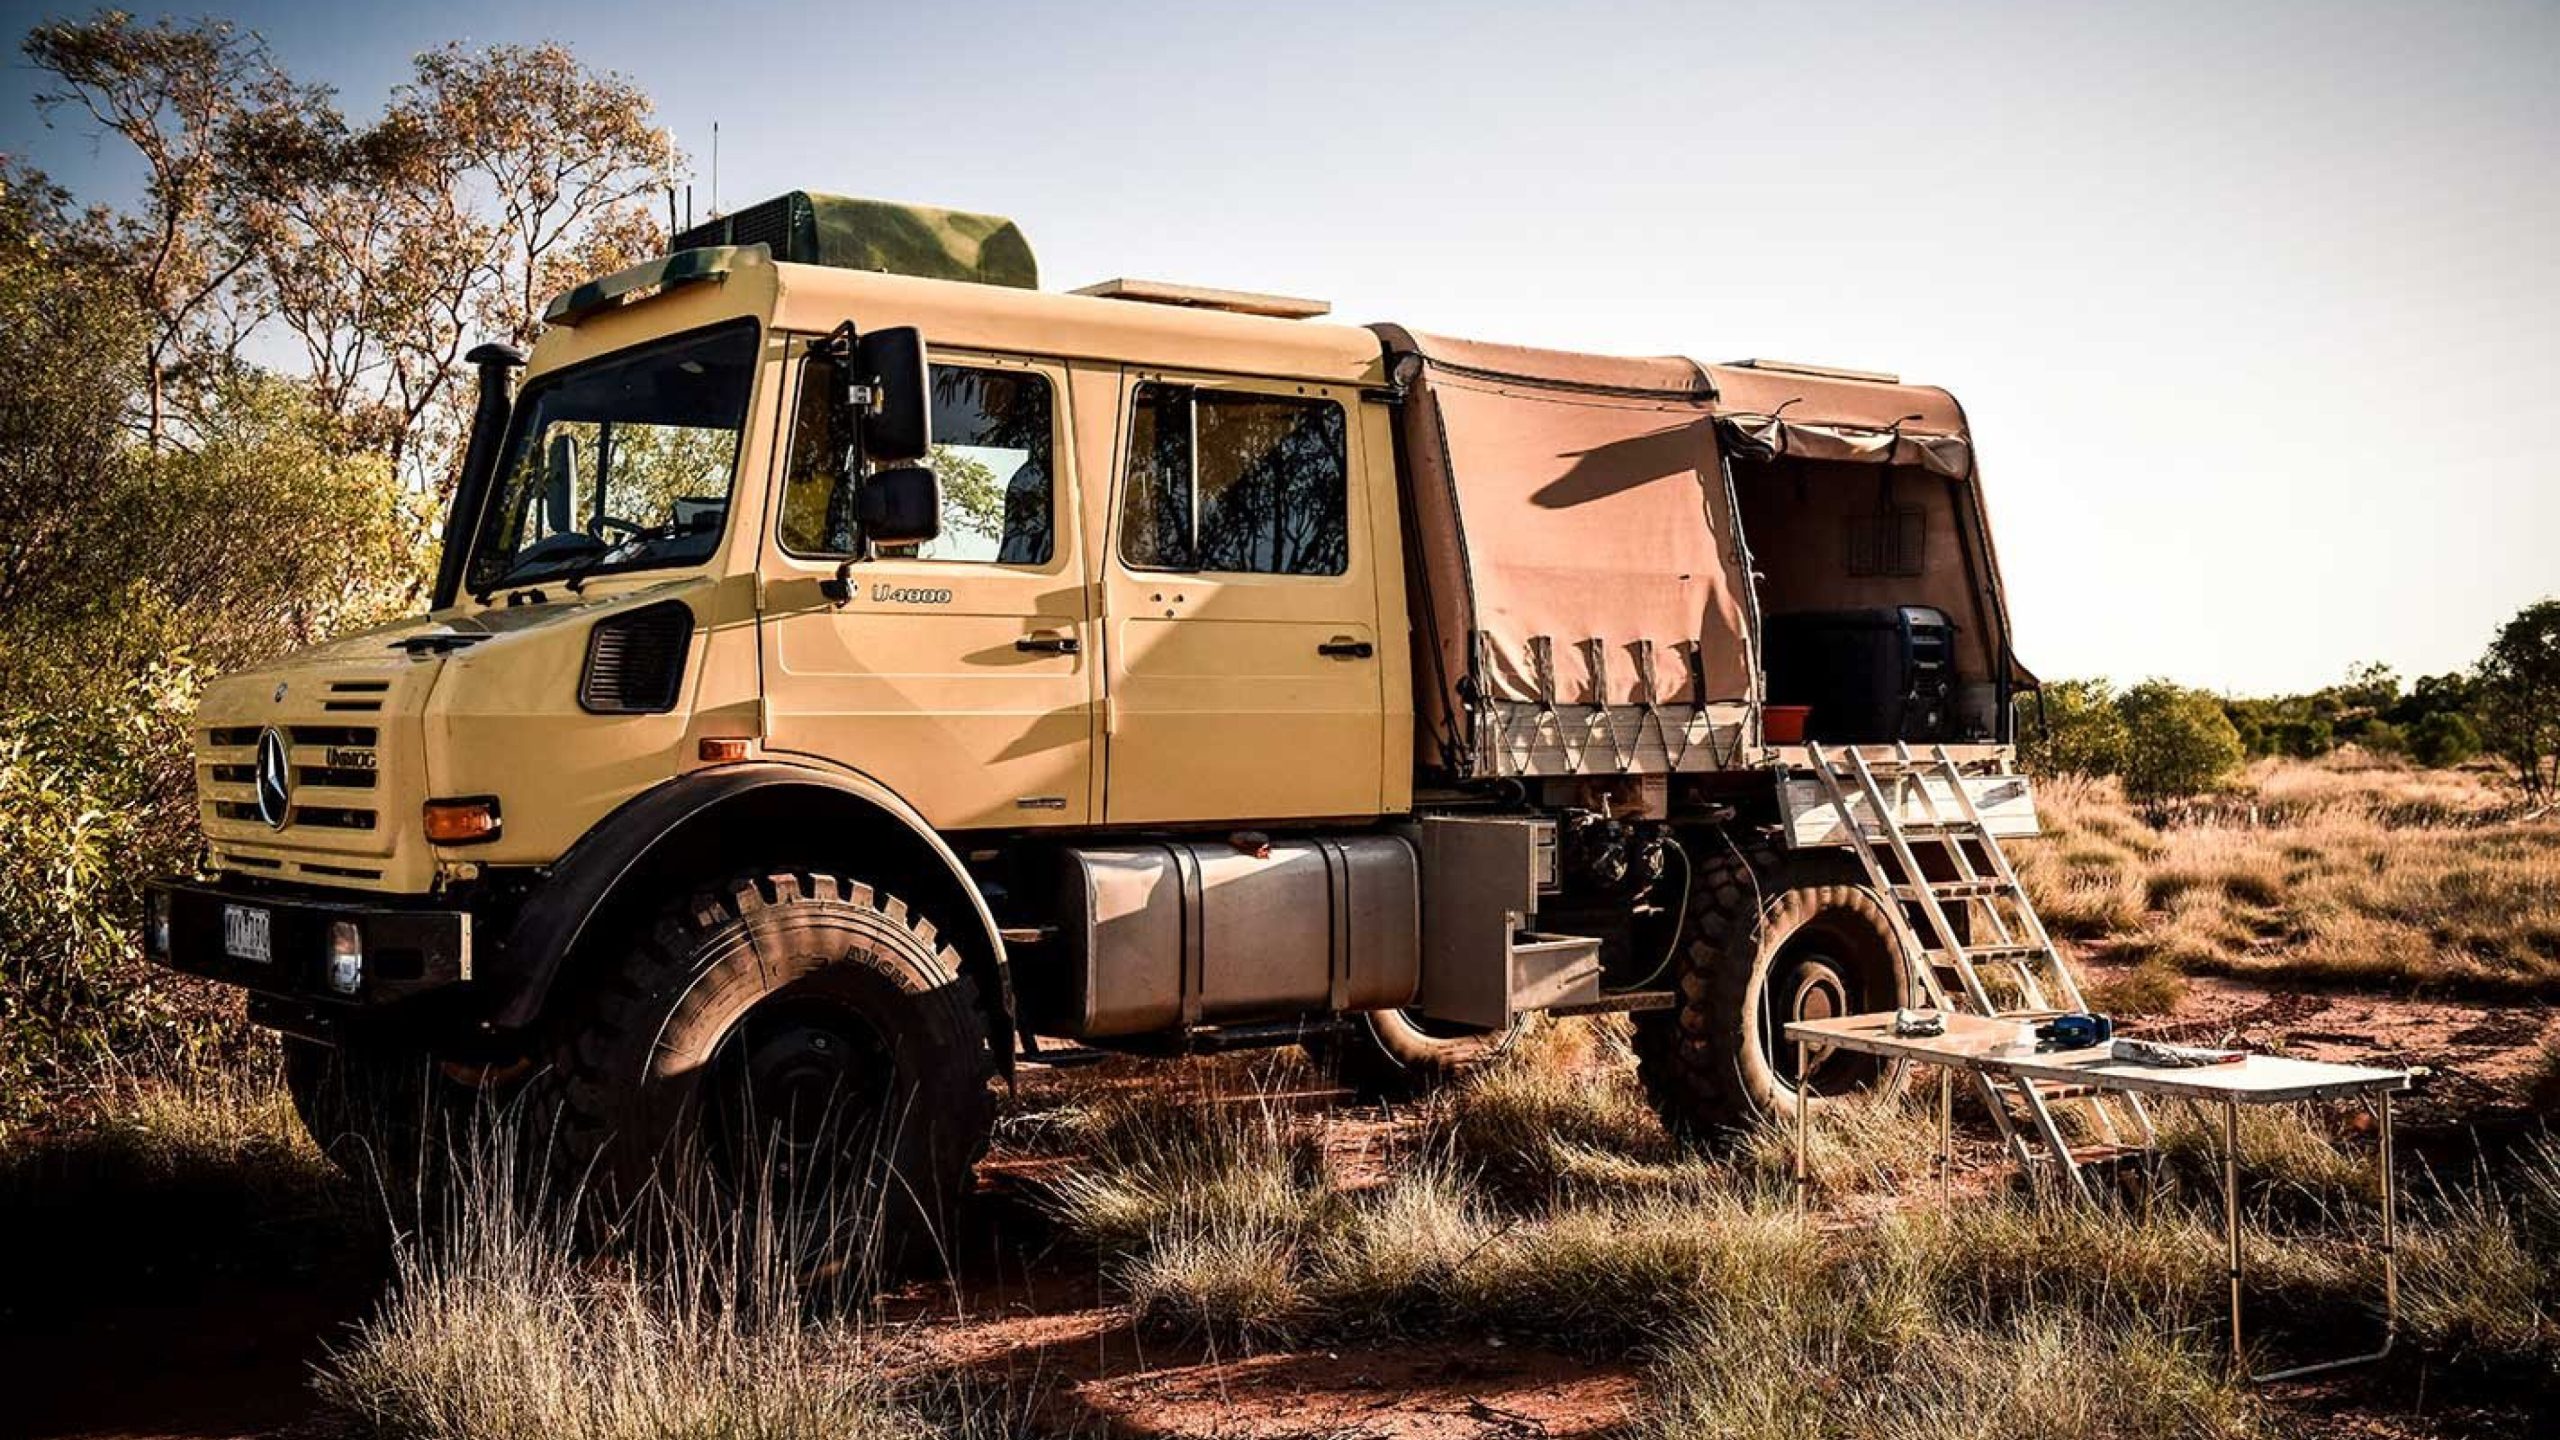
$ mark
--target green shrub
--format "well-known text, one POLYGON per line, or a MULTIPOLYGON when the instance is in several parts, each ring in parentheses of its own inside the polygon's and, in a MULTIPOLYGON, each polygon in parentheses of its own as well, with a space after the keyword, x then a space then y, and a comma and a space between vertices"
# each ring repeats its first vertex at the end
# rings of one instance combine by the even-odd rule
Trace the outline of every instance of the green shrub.
POLYGON ((2466 715, 2448 711, 2437 711, 2426 715, 2408 729, 2409 753, 2422 765, 2441 768, 2459 765, 2477 756, 2482 748, 2482 738, 2475 724, 2466 715))
POLYGON ((45 1093, 110 1055, 196 1048, 231 1031, 232 1007, 205 988, 147 969, 135 943, 144 878, 193 868, 199 845, 188 734, 200 673, 238 668, 404 609, 416 601, 430 531, 418 503, 381 460, 343 454, 336 431, 293 384, 246 374, 213 384, 220 402, 182 448, 146 449, 122 427, 140 339, 135 315, 102 295, 99 280, 26 240, 23 213, 0 208, 0 371, 30 382, 0 386, 0 518, 13 542, 0 561, 0 1125, 30 1114, 45 1093))
POLYGON ((2209 694, 2155 678, 2127 690, 2116 705, 2128 735, 2121 772, 2128 797, 2147 804, 2204 793, 2217 787, 2238 768, 2244 757, 2240 737, 2219 700, 2209 694))
POLYGON ((2112 687, 2102 679, 2061 680, 2040 688, 2035 719, 2021 727, 2020 760, 2030 772, 2042 776, 2077 775, 2094 777, 2117 773, 2124 761, 2129 736, 2112 687))

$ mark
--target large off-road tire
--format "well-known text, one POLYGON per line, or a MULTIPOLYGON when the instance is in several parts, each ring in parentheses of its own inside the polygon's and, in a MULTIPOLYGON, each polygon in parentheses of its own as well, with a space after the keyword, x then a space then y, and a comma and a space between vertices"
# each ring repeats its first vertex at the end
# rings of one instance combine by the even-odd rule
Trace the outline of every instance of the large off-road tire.
POLYGON ((288 1036, 283 1039, 283 1070, 287 1089, 302 1125, 325 1156, 353 1178, 383 1193, 401 1214, 433 1215, 432 1187, 454 1160, 498 1137, 513 1137, 535 1123, 526 1065, 495 1072, 486 1067, 447 1065, 417 1046, 357 1035, 336 1046, 288 1036))
POLYGON ((1520 1035, 1525 1021, 1501 1031, 1442 1025, 1407 1009, 1366 1012, 1345 1017, 1346 1031, 1307 1045, 1314 1062, 1366 1100, 1409 1099, 1449 1082, 1498 1056, 1520 1035))
POLYGON ((948 1255, 952 1223, 993 1125, 993 1054, 969 984, 930 921, 895 897, 852 879, 821 872, 744 874, 672 905, 592 980, 565 1024, 557 1071, 565 1155, 608 1201, 634 1201, 657 1183, 682 1196, 696 1179, 796 1217, 851 1218, 866 1249, 858 1259, 887 1270, 948 1255))
POLYGON ((1896 910, 1861 883, 1853 860, 1845 854, 1786 855, 1765 842, 1746 843, 1709 833, 1682 837, 1697 872, 1671 977, 1679 998, 1676 1008, 1639 1013, 1633 1042, 1647 1094, 1669 1130, 1708 1144, 1734 1137, 1765 1121, 1792 1115, 1800 1085, 1811 1084, 1807 1102, 1816 1111, 1856 1094, 1900 1091, 1908 1067, 1842 1051, 1813 1051, 1801 1077, 1796 1047, 1782 1040, 1786 1021, 1889 1009, 1908 1003, 1914 947, 1896 910))

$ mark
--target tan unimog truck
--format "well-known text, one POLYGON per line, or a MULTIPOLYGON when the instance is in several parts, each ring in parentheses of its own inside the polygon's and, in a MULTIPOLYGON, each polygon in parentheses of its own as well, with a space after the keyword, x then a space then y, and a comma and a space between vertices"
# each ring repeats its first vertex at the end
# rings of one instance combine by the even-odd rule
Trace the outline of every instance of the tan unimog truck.
POLYGON ((285 1033, 294 1093, 324 1141, 353 1121, 346 1096, 414 1117, 523 1094, 557 1105, 570 1161, 637 1178, 688 1139, 767 1147, 807 1165, 885 1164, 926 1220, 961 1193, 991 1124, 991 1083, 1023 1062, 1308 1043, 1370 1090, 1416 1085, 1494 1049, 1530 1014, 1633 1011, 1644 1078, 1669 1126, 1700 1135, 1899 1076, 1772 1043, 1784 1019, 1891 1007, 1929 989, 1909 888, 1862 866, 1811 742, 1915 745, 1942 761, 1994 831, 2032 830, 2032 798, 2009 764, 2015 660, 1963 412, 1946 392, 1850 371, 1563 354, 1323 322, 1316 303, 1134 282, 1042 293, 1018 229, 992 218, 795 193, 679 238, 673 254, 561 296, 530 359, 483 346, 478 411, 430 611, 209 685, 197 723, 205 873, 152 885, 146 948, 157 962, 247 988, 254 1019, 285 1033))

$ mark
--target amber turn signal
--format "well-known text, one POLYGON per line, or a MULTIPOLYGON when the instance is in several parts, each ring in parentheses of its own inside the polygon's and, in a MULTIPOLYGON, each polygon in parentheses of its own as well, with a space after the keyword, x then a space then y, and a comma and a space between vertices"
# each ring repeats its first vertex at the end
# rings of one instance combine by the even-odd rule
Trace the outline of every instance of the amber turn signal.
POLYGON ((698 742, 698 754, 701 761, 708 764, 735 763, 749 759, 750 743, 747 739, 731 737, 705 737, 698 742))
POLYGON ((475 797, 463 799, 429 800, 423 807, 425 834, 431 843, 447 846, 491 841, 500 835, 501 819, 498 801, 495 797, 475 797))

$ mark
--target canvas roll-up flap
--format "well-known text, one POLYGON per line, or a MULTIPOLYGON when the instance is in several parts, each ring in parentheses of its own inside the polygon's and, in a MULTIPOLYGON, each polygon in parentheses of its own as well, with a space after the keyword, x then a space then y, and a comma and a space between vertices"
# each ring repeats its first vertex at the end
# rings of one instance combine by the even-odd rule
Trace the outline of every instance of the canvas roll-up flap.
POLYGON ((1970 476, 1972 468, 1971 446, 1963 435, 1788 420, 1784 415, 1727 414, 1721 417, 1729 449, 1766 456, 1913 466, 1958 480, 1970 476))

